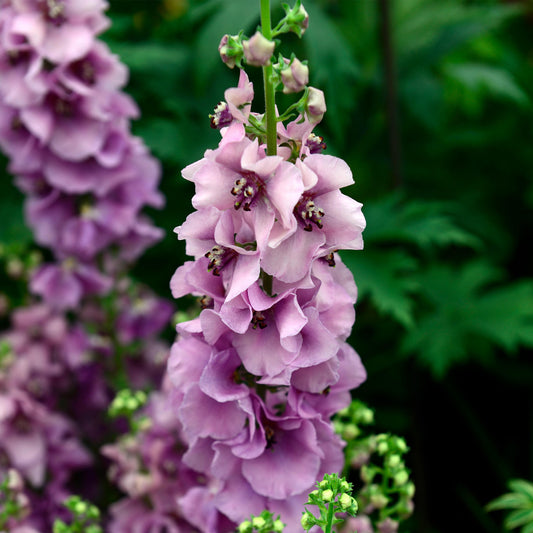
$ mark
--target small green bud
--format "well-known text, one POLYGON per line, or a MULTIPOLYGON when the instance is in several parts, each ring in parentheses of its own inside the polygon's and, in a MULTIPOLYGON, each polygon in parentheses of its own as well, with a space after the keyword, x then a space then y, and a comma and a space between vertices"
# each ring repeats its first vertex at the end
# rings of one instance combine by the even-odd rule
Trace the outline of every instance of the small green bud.
POLYGON ((275 520, 273 524, 273 531, 277 533, 281 533, 283 530, 285 526, 285 525, 279 518, 275 520))
POLYGON ((68 533, 68 527, 65 523, 58 519, 57 518, 53 525, 53 533, 68 533))
POLYGON ((322 492, 321 497, 324 502, 331 502, 333 498, 334 495, 332 490, 331 489, 327 489, 323 491, 322 492))
POLYGON ((324 479, 318 483, 318 486, 321 488, 326 488, 329 484, 328 480, 324 479))
POLYGON ((393 480, 394 478, 394 484, 397 486, 401 486, 407 483, 409 479, 409 476, 407 471, 405 470, 401 470, 395 474, 393 480))
POLYGON ((348 494, 347 493, 343 493, 340 497, 338 501, 340 505, 343 510, 347 510, 350 506, 351 508, 353 498, 348 494))
POLYGON ((381 493, 376 492, 370 496, 370 503, 375 507, 378 509, 382 509, 386 507, 389 501, 388 497, 381 493))
POLYGON ((382 455, 386 454, 389 450, 389 446, 387 442, 379 442, 377 445, 377 452, 381 455, 382 455))
POLYGON ((414 497, 415 493, 415 486, 413 482, 407 482, 403 488, 403 493, 410 499, 414 497))
POLYGON ((387 465, 391 468, 395 468, 399 466, 401 462, 401 457, 397 454, 393 454, 388 457, 387 461, 387 465))
POLYGON ((371 409, 367 408, 365 408, 359 414, 361 422, 366 425, 372 424, 374 421, 374 413, 371 409))
POLYGON ((266 523, 265 519, 263 517, 259 516, 257 517, 253 517, 252 520, 252 526, 257 529, 260 529, 264 527, 266 523))
POLYGON ((246 533, 250 531, 252 527, 252 523, 250 521, 246 520, 245 519, 238 527, 238 529, 239 533, 246 533))
POLYGON ((408 448, 406 443, 404 439, 400 437, 396 437, 394 444, 400 453, 404 453, 408 451, 408 448))
POLYGON ((343 478, 340 484, 340 490, 346 492, 351 492, 352 488, 351 484, 349 483, 344 479, 343 478))
POLYGON ((360 433, 360 431, 358 427, 354 424, 347 424, 346 426, 345 424, 342 434, 343 439, 348 441, 351 440, 355 439, 360 433))
POLYGON ((310 529, 315 523, 315 518, 309 511, 305 511, 307 512, 304 512, 301 519, 301 524, 305 531, 306 530, 310 529))

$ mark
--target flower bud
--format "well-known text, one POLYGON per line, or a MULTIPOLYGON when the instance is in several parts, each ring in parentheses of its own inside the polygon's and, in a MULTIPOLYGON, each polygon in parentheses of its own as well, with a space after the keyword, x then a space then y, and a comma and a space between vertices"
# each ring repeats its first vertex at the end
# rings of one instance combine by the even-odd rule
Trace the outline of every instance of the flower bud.
POLYGON ((397 454, 392 454, 388 457, 387 461, 387 465, 391 468, 395 468, 399 466, 401 462, 401 457, 397 454))
POLYGON ((344 510, 348 509, 352 504, 352 499, 353 499, 349 494, 345 493, 343 493, 338 500, 341 507, 344 510))
POLYGON ((295 33, 300 37, 301 37, 309 25, 309 16, 303 5, 301 4, 301 0, 298 0, 292 9, 285 6, 286 12, 283 28, 286 31, 291 31, 295 33))
POLYGON ((322 119, 324 114, 327 110, 323 91, 312 87, 309 88, 306 106, 307 115, 309 120, 312 124, 318 124, 322 119))
POLYGON ((260 529, 264 527, 266 523, 265 519, 263 517, 259 516, 257 517, 253 517, 252 520, 252 526, 257 529, 260 529))
POLYGON ((222 61, 230 68, 234 68, 236 64, 240 66, 243 54, 243 46, 241 43, 240 35, 229 35, 227 34, 222 37, 218 48, 222 61))
POLYGON ((281 71, 281 77, 284 87, 282 92, 286 94, 299 92, 304 90, 309 81, 309 69, 306 64, 302 63, 295 57, 290 61, 284 57, 283 59, 285 66, 281 71))
POLYGON ((376 493, 371 495, 370 498, 370 502, 374 507, 378 509, 382 509, 386 507, 389 501, 388 497, 381 493, 376 492, 376 493))
POLYGON ((243 42, 242 44, 244 56, 248 64, 254 66, 263 66, 269 64, 271 58, 275 48, 275 43, 265 38, 258 30, 249 40, 243 42))
POLYGON ((397 486, 401 486, 407 483, 409 479, 409 476, 406 470, 402 470, 400 471, 394 475, 394 484, 397 486))
POLYGON ((314 525, 315 519, 313 515, 308 511, 307 511, 303 513, 301 520, 301 524, 305 531, 306 530, 307 530, 314 525))
POLYGON ((327 489, 323 491, 321 495, 322 499, 324 502, 328 502, 332 501, 333 497, 333 492, 331 489, 327 489))
POLYGON ((355 439, 360 433, 360 431, 358 427, 354 424, 346 424, 342 433, 342 438, 347 441, 355 439))
POLYGON ((389 517, 384 520, 380 522, 377 524, 378 532, 381 533, 396 533, 398 530, 399 523, 398 522, 393 520, 389 517))
POLYGON ((239 533, 247 533, 251 530, 252 526, 251 522, 247 520, 244 520, 238 527, 238 529, 239 533))
POLYGON ((273 528, 272 528, 275 533, 281 533, 283 530, 285 526, 285 525, 278 517, 273 523, 273 528))

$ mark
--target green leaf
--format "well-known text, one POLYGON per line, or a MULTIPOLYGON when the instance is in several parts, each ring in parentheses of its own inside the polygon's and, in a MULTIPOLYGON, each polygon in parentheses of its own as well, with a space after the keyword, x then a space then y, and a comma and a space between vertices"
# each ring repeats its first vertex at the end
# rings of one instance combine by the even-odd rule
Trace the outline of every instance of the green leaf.
POLYGON ((504 527, 509 530, 517 527, 522 526, 533 523, 533 509, 527 509, 525 510, 517 510, 512 512, 508 515, 504 521, 504 527))
POLYGON ((522 528, 521 533, 533 533, 533 522, 530 523, 526 525, 522 528))
POLYGON ((490 511, 506 509, 526 509, 531 507, 531 503, 523 494, 511 493, 507 493, 497 498, 485 506, 487 511, 490 511))
POLYGON ((399 250, 388 250, 366 249, 362 252, 350 252, 346 251, 341 254, 343 259, 354 275, 357 282, 360 298, 368 296, 378 311, 393 318, 398 322, 408 328, 414 325, 412 294, 419 288, 412 274, 416 267, 416 263, 410 256, 399 250))
POLYGON ((417 327, 409 331, 403 341, 402 348, 403 353, 416 353, 418 358, 432 370, 436 377, 442 377, 451 365, 468 357, 480 357, 485 353, 477 350, 480 340, 487 345, 499 345, 511 351, 521 345, 533 346, 533 280, 526 280, 510 284, 494 287, 494 282, 502 278, 502 273, 489 264, 482 261, 467 264, 459 270, 444 266, 435 266, 420 274, 419 280, 421 291, 431 308, 417 320, 417 327))
POLYGON ((462 246, 477 249, 481 248, 481 241, 475 236, 463 229, 453 220, 452 216, 444 212, 445 204, 435 202, 405 201, 398 195, 392 195, 382 199, 378 202, 366 204, 364 210, 367 221, 367 228, 364 234, 366 242, 405 242, 414 244, 424 249, 434 246, 439 246, 443 247, 451 245, 462 246))
POLYGON ((525 496, 533 503, 533 483, 520 479, 509 480, 508 484, 509 488, 515 492, 521 494, 525 496))
POLYGON ((470 92, 474 98, 480 98, 486 95, 509 100, 521 106, 527 106, 530 101, 527 95, 508 71, 503 68, 486 64, 463 62, 459 64, 449 64, 444 67, 443 72, 446 77, 459 85, 459 90, 463 92, 470 92))

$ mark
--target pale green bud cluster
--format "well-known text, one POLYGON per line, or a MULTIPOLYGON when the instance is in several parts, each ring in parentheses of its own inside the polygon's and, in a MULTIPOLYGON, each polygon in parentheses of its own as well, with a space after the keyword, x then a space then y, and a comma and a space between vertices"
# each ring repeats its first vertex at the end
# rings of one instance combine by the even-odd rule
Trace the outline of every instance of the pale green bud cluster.
POLYGON ((358 510, 358 503, 352 495, 352 484, 341 478, 336 474, 326 474, 323 480, 317 483, 317 489, 312 491, 309 495, 306 505, 313 505, 317 506, 320 513, 319 518, 307 509, 302 515, 301 524, 303 528, 307 531, 315 526, 319 526, 324 531, 331 531, 332 525, 340 523, 344 520, 337 517, 335 513, 343 513, 355 516, 358 510))
POLYGON ((69 525, 58 519, 54 522, 53 533, 102 533, 102 528, 96 523, 100 517, 100 512, 96 506, 85 501, 78 496, 71 496, 63 503, 72 514, 73 520, 69 525))
POLYGON ((282 533, 285 525, 280 519, 280 517, 274 518, 273 513, 265 510, 258 516, 252 516, 250 520, 246 520, 240 523, 237 528, 237 533, 282 533))
POLYGON ((144 416, 138 416, 137 413, 147 402, 147 394, 143 391, 136 391, 134 392, 129 389, 124 389, 119 391, 111 403, 108 409, 109 416, 113 418, 120 417, 125 417, 129 422, 131 432, 134 433, 146 428, 149 423, 149 419, 144 416))

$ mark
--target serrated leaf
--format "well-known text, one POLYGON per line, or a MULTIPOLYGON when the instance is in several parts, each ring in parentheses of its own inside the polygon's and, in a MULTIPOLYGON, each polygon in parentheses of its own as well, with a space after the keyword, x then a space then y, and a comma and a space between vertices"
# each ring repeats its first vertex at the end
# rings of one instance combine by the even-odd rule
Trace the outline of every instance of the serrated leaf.
POLYGON ((353 273, 357 283, 360 297, 368 296, 378 311, 386 315, 390 315, 398 322, 408 328, 414 326, 413 305, 412 294, 417 291, 418 285, 412 275, 417 263, 408 255, 398 250, 371 250, 366 248, 364 252, 343 252, 342 256, 344 261, 353 273))
POLYGON ((488 504, 486 506, 486 510, 490 511, 506 509, 525 509, 531 507, 531 503, 523 494, 511 493, 507 493, 497 498, 488 504))
POLYGON ((528 498, 533 505, 533 483, 520 479, 509 480, 508 484, 509 488, 515 492, 515 493, 519 493, 523 495, 528 498))
POLYGON ((528 509, 526 510, 520 510, 514 511, 509 514, 504 521, 504 527, 509 530, 521 526, 528 524, 533 523, 533 509, 528 509))
POLYGON ((431 202, 405 201, 398 195, 392 195, 374 203, 370 202, 365 205, 365 216, 367 220, 367 228, 365 232, 365 242, 383 242, 387 241, 412 243, 424 249, 433 246, 439 246, 443 247, 451 245, 462 246, 477 249, 481 247, 481 242, 477 237, 463 229, 453 220, 452 216, 444 212, 445 206, 441 203, 431 202))
POLYGON ((479 356, 472 348, 472 343, 476 339, 502 346, 508 349, 514 349, 520 345, 533 345, 533 280, 526 280, 497 287, 492 286, 502 273, 487 263, 480 261, 465 265, 460 271, 444 266, 434 267, 419 275, 421 293, 433 307, 418 319, 417 328, 409 331, 403 341, 402 347, 403 353, 416 353, 418 358, 432 370, 436 377, 442 377, 451 365, 468 357, 479 356))

